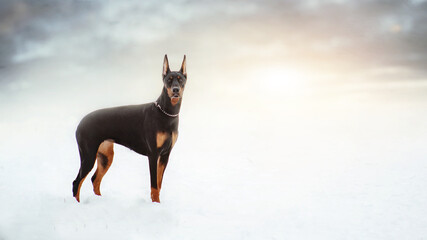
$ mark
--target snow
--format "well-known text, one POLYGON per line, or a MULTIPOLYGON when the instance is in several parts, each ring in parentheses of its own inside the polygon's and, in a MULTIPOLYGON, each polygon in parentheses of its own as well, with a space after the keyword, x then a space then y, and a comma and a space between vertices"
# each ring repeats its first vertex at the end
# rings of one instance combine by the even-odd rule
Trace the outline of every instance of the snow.
POLYGON ((117 94, 107 100, 99 97, 105 93, 93 91, 100 87, 91 86, 86 90, 59 83, 48 87, 30 85, 9 95, 2 96, 0 153, 0 239, 424 239, 427 234, 427 160, 427 108, 426 87, 419 84, 382 89, 374 87, 352 90, 339 86, 333 91, 315 88, 309 92, 283 97, 261 91, 255 96, 244 91, 232 94, 232 89, 224 87, 207 90, 189 80, 180 117, 180 133, 166 171, 159 204, 151 203, 148 166, 146 158, 116 144, 113 164, 101 185, 102 197, 94 195, 89 178, 83 183, 80 204, 72 197, 71 186, 80 165, 74 131, 81 117, 100 106, 142 98, 141 103, 161 92, 153 88, 154 95, 142 97, 131 91, 129 95, 117 94), (86 97, 85 92, 95 92, 93 98, 86 97))

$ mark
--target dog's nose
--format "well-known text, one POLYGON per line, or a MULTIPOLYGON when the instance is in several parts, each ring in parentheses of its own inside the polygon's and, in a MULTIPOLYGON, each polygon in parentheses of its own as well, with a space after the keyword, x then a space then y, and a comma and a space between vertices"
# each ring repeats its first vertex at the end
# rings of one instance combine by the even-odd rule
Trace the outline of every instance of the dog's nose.
POLYGON ((172 87, 172 92, 175 93, 179 93, 179 88, 178 87, 174 87, 173 89, 172 87))

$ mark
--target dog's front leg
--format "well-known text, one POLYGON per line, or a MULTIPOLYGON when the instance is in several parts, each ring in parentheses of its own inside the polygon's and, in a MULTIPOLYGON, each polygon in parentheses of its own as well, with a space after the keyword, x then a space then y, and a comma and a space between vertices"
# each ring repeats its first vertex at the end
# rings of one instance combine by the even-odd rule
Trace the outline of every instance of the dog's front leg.
POLYGON ((150 157, 149 160, 150 171, 151 185, 151 194, 152 202, 160 202, 160 201, 159 197, 162 184, 163 177, 168 161, 170 152, 166 153, 166 154, 154 157, 150 157))
POLYGON ((157 182, 158 164, 160 157, 158 154, 154 154, 151 156, 149 156, 149 164, 150 172, 151 192, 151 196, 152 202, 156 202, 160 203, 159 195, 160 191, 160 187, 159 189, 157 182))

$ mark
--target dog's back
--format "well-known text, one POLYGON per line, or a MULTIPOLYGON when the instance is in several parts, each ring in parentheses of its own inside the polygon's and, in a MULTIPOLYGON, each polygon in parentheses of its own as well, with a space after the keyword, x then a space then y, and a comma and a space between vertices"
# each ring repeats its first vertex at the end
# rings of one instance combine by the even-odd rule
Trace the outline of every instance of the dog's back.
POLYGON ((133 105, 102 109, 90 113, 83 118, 79 124, 76 131, 76 137, 78 144, 98 146, 105 140, 107 139, 127 147, 141 154, 146 155, 147 153, 142 146, 146 145, 140 137, 141 135, 141 131, 144 131, 145 121, 147 121, 149 117, 153 115, 152 102, 151 104, 133 105), (126 122, 122 120, 126 118, 126 122))

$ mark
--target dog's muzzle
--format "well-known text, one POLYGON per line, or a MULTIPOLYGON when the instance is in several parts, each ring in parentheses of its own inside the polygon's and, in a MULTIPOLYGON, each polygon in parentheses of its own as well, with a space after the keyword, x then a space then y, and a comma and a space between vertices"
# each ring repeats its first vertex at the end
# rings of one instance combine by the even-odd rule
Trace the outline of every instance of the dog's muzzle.
POLYGON ((180 95, 181 89, 178 87, 173 87, 170 89, 170 93, 169 95, 171 99, 171 103, 174 105, 178 103, 181 96, 180 95))

